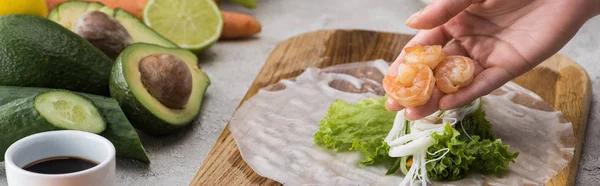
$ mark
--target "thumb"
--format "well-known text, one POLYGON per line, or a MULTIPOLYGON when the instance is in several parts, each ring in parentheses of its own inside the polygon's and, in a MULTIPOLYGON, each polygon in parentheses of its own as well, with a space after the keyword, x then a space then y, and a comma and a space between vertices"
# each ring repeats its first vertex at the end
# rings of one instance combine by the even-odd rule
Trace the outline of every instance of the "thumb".
POLYGON ((485 0, 434 0, 422 10, 414 14, 407 20, 405 24, 410 27, 416 29, 431 29, 444 24, 464 10, 468 8, 471 4, 483 2, 485 0))

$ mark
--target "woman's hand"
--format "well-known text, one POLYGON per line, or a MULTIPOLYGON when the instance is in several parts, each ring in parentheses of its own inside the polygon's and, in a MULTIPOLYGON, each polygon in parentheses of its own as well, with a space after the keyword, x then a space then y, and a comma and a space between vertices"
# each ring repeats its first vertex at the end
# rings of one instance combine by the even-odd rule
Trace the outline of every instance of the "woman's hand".
MULTIPOLYGON (((425 45, 445 45, 444 52, 449 55, 459 55, 468 56, 476 61, 475 76, 471 84, 455 93, 447 95, 436 89, 428 102, 424 105, 406 109, 406 115, 408 119, 419 119, 440 109, 445 110, 459 107, 487 94, 516 77, 528 71, 561 49, 576 33, 587 20, 600 13, 600 0, 434 0, 427 7, 411 16, 405 23, 409 26, 416 29, 429 29, 420 31, 406 46, 425 45)), ((397 72, 397 66, 405 60, 402 52, 389 69, 388 74, 395 76, 397 72)), ((386 104, 387 109, 394 112, 404 108, 396 102, 389 98, 386 104)))

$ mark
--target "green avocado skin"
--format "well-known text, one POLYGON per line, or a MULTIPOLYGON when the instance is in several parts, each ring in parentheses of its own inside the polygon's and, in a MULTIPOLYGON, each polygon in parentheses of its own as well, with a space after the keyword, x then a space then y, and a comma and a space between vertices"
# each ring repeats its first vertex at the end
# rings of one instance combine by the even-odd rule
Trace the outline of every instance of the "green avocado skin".
POLYGON ((7 86, 39 87, 56 88, 107 96, 109 95, 108 81, 113 61, 87 41, 53 21, 36 16, 28 15, 7 15, 0 17, 0 85, 7 86))
MULTIPOLYGON (((133 127, 129 122, 115 99, 91 94, 79 93, 81 95, 90 99, 96 106, 104 118, 107 124, 106 128, 100 135, 108 139, 115 147, 117 156, 130 159, 137 160, 144 163, 151 163, 148 157, 137 133, 133 127)), ((3 108, 5 104, 9 104, 17 100, 37 95, 37 94, 51 90, 47 88, 19 87, 0 86, 0 108, 3 108)), ((0 133, 4 133, 4 130, 17 130, 31 134, 35 133, 60 129, 51 125, 42 125, 38 127, 32 127, 30 124, 25 127, 24 123, 8 123, 11 125, 0 125, 0 133)), ((1 147, 10 142, 3 139, 0 142, 0 147, 1 147)), ((14 111, 23 112, 18 110, 17 106, 14 111)))
POLYGON ((140 130, 150 135, 159 136, 170 134, 177 131, 191 122, 192 121, 178 125, 171 124, 157 117, 153 114, 138 101, 132 93, 123 75, 122 58, 118 57, 114 65, 110 79, 110 87, 111 96, 117 100, 127 117, 135 128, 140 130))

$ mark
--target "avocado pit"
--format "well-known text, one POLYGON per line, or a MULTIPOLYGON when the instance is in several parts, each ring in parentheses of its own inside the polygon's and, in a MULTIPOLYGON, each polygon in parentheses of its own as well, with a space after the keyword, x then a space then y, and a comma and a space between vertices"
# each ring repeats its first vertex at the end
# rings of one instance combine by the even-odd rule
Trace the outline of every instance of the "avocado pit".
POLYGON ((141 74, 141 81, 151 95, 166 107, 173 109, 180 109, 184 108, 192 92, 192 76, 189 69, 182 59, 172 54, 162 54, 152 54, 141 59, 138 66, 141 74))
POLYGON ((125 28, 115 19, 99 11, 90 11, 82 14, 76 22, 72 32, 74 32, 83 38, 87 40, 113 60, 128 46, 132 43, 132 38, 125 28))

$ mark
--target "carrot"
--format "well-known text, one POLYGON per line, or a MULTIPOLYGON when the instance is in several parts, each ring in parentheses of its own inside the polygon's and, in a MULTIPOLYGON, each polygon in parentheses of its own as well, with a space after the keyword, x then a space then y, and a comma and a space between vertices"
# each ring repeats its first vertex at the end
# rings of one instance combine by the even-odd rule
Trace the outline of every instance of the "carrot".
POLYGON ((261 25, 259 21, 252 17, 248 15, 233 12, 221 11, 223 18, 223 29, 221 39, 237 39, 246 38, 254 35, 261 32, 261 25))

